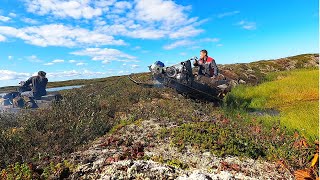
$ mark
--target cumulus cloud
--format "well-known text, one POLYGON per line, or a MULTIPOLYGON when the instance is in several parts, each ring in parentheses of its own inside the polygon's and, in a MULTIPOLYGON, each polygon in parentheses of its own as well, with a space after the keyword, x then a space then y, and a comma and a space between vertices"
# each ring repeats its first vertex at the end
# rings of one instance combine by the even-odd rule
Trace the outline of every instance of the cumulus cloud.
POLYGON ((243 21, 240 21, 237 25, 241 26, 243 29, 250 30, 255 30, 256 28, 256 23, 254 22, 250 22, 242 20, 243 21))
POLYGON ((51 62, 47 63, 43 64, 43 65, 48 66, 54 65, 54 63, 51 62))
MULTIPOLYGON (((93 78, 98 77, 102 77, 108 75, 110 75, 110 71, 108 72, 102 72, 92 71, 84 69, 85 70, 73 70, 65 71, 49 72, 48 71, 46 76, 49 78, 49 81, 54 81, 54 80, 58 81, 71 79, 92 77, 93 78)), ((37 74, 37 72, 30 73, 22 72, 17 72, 9 70, 1 69, 0 70, 0 85, 3 86, 13 85, 17 84, 17 82, 28 79, 29 77, 37 74)))
POLYGON ((79 51, 71 52, 71 54, 82 56, 88 56, 92 58, 90 59, 97 61, 101 61, 104 63, 108 63, 112 61, 129 62, 137 62, 136 57, 129 55, 123 52, 116 49, 104 48, 103 49, 99 48, 88 48, 79 51))
POLYGON ((80 62, 75 64, 77 65, 75 66, 80 66, 87 65, 87 63, 80 62))
MULTIPOLYGON (((189 17, 191 6, 178 5, 174 0, 133 0, 135 1, 100 0, 23 0, 29 12, 39 15, 48 15, 57 18, 90 19, 94 19, 93 23, 95 31, 75 32, 72 37, 67 35, 63 37, 56 37, 57 31, 64 32, 68 34, 72 31, 80 30, 80 28, 73 28, 60 25, 61 27, 54 27, 59 25, 53 25, 16 29, 21 34, 18 38, 24 39, 27 43, 39 46, 63 46, 72 47, 76 44, 95 45, 95 46, 104 45, 121 45, 126 44, 121 40, 114 40, 112 36, 124 36, 141 39, 158 39, 168 37, 172 39, 182 38, 196 36, 205 30, 198 27, 204 20, 199 20, 198 17, 189 17), (47 38, 49 36, 40 32, 46 32, 48 29, 54 31, 49 42, 47 38), (88 36, 84 36, 81 34, 88 34, 88 36)), ((22 19, 25 23, 36 24, 37 22, 31 19, 22 19)))
POLYGON ((78 60, 69 60, 68 62, 76 65, 77 66, 82 66, 87 65, 87 63, 76 61, 78 60))
MULTIPOLYGON (((123 12, 116 12, 112 11, 106 15, 107 19, 106 21, 100 20, 96 22, 96 29, 101 32, 111 35, 120 35, 134 38, 149 39, 157 39, 167 37, 174 39, 195 36, 203 32, 203 30, 198 28, 201 23, 197 17, 188 17, 188 11, 192 8, 189 6, 184 6, 176 4, 173 0, 137 0, 132 2, 121 3, 121 7, 126 9, 125 13, 123 12)), ((113 7, 116 8, 118 1, 113 7)))
MULTIPOLYGON (((110 0, 107 1, 103 0, 23 0, 28 12, 38 15, 45 16, 51 19, 73 19, 80 20, 88 25, 93 27, 89 29, 69 26, 61 24, 50 24, 38 26, 20 27, 0 26, 0 41, 4 41, 10 37, 22 39, 26 43, 43 47, 51 46, 72 47, 76 47, 91 46, 96 47, 104 45, 125 45, 126 43, 120 39, 114 39, 114 36, 120 36, 141 39, 158 39, 163 38, 178 39, 196 36, 205 31, 198 27, 207 20, 196 17, 190 17, 191 6, 180 5, 173 0, 136 0, 132 1, 110 0)), ((37 20, 28 18, 20 18, 22 22, 35 25, 40 23, 37 20)))
POLYGON ((56 59, 52 61, 44 64, 44 65, 49 66, 59 63, 61 63, 66 62, 64 60, 60 59, 56 59))
POLYGON ((40 0, 25 0, 25 3, 27 7, 28 12, 34 13, 40 15, 52 14, 53 16, 62 18, 71 17, 69 18, 79 19, 81 18, 90 19, 101 15, 103 10, 103 4, 101 3, 101 7, 97 7, 97 8, 91 6, 91 3, 92 4, 90 0, 40 0))
POLYGON ((61 59, 56 59, 51 62, 53 63, 63 63, 65 61, 61 59))
POLYGON ((134 64, 132 66, 131 64, 131 69, 135 69, 141 66, 138 66, 140 65, 134 64))
POLYGON ((199 39, 199 40, 195 42, 196 41, 186 40, 179 40, 172 43, 164 46, 163 48, 167 50, 169 50, 179 47, 186 47, 191 46, 197 43, 198 41, 198 43, 203 42, 217 42, 220 40, 217 38, 206 38, 202 39, 199 39))
POLYGON ((241 12, 239 11, 232 11, 230 12, 226 12, 219 14, 218 13, 218 18, 222 18, 228 16, 233 16, 241 12))
POLYGON ((200 40, 202 42, 217 42, 220 40, 217 38, 205 38, 200 40))
POLYGON ((9 55, 8 58, 8 60, 12 60, 13 58, 13 56, 9 55))
POLYGON ((70 78, 85 77, 92 76, 92 77, 104 75, 107 73, 103 72, 94 72, 87 70, 72 70, 68 71, 52 72, 48 72, 46 76, 49 78, 70 78))
POLYGON ((0 14, 0 21, 6 22, 10 20, 11 18, 10 17, 2 16, 0 14))
POLYGON ((43 61, 40 59, 35 55, 30 55, 32 56, 27 56, 26 58, 29 62, 38 63, 43 61))
POLYGON ((11 17, 16 17, 17 15, 16 14, 11 12, 12 13, 7 14, 11 17))
POLYGON ((201 29, 196 29, 195 27, 191 26, 188 26, 181 28, 176 31, 172 33, 170 33, 169 37, 172 38, 179 38, 186 37, 195 36, 199 34, 204 31, 201 29))
POLYGON ((24 79, 29 78, 29 76, 32 74, 28 73, 20 73, 8 70, 1 70, 0 68, 0 81, 15 80, 20 80, 24 79))
POLYGON ((177 47, 186 46, 191 45, 189 44, 193 44, 193 42, 189 40, 179 40, 181 41, 177 41, 171 44, 164 46, 163 48, 167 50, 173 49, 177 47))
POLYGON ((58 46, 71 47, 85 45, 123 45, 125 44, 123 40, 116 40, 111 36, 106 35, 101 33, 98 33, 94 31, 90 31, 86 29, 67 26, 60 24, 52 24, 48 25, 38 26, 34 26, 18 29, 13 27, 5 26, 0 26, 0 34, 13 37, 19 38, 25 41, 26 43, 44 47, 51 46, 58 46))
POLYGON ((176 4, 174 1, 154 0, 136 0, 136 8, 135 6, 137 20, 140 20, 148 22, 152 22, 156 21, 160 22, 164 22, 164 25, 171 26, 177 24, 181 25, 185 23, 188 19, 187 15, 183 12, 190 9, 189 5, 187 7, 176 4))
POLYGON ((38 24, 40 23, 36 20, 29 18, 22 18, 21 20, 26 23, 31 24, 38 24))

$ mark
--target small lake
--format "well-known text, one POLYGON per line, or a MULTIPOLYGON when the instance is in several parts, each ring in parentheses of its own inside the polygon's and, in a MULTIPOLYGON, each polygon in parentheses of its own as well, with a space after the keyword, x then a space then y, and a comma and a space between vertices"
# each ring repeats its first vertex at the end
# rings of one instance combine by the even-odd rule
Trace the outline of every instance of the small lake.
MULTIPOLYGON (((63 90, 67 90, 77 88, 83 87, 85 85, 76 85, 74 86, 66 86, 60 87, 48 88, 46 89, 48 93, 49 92, 54 92, 63 90)), ((4 96, 4 95, 8 93, 1 93, 0 91, 0 98, 4 96)))
POLYGON ((66 86, 60 87, 48 88, 46 89, 48 93, 49 92, 56 91, 67 90, 77 88, 83 87, 85 85, 77 85, 73 86, 66 86))

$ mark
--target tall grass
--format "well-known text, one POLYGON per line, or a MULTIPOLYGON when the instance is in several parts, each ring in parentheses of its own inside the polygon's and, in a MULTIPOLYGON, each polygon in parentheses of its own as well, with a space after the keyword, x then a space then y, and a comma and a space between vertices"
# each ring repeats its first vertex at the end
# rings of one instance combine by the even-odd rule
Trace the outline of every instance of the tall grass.
POLYGON ((268 81, 257 86, 241 86, 232 90, 232 92, 227 96, 225 101, 227 106, 245 110, 260 110, 275 109, 280 111, 280 116, 272 117, 260 117, 261 120, 270 121, 265 123, 274 123, 271 121, 276 121, 280 120, 280 124, 292 130, 297 130, 305 136, 311 139, 317 138, 319 134, 318 129, 318 117, 319 111, 318 106, 319 88, 319 84, 318 80, 319 76, 317 69, 302 69, 298 70, 274 73, 269 74, 266 78, 268 81))

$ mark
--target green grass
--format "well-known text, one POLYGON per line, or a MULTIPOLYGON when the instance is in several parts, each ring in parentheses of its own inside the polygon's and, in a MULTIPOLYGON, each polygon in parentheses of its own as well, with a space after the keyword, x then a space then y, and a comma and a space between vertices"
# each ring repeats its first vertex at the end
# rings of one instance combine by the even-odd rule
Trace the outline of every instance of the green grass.
POLYGON ((318 137, 319 134, 318 129, 319 121, 318 123, 319 105, 318 101, 319 93, 319 84, 318 80, 319 76, 317 69, 303 69, 298 70, 274 73, 269 74, 266 78, 268 81, 257 86, 240 86, 232 90, 231 94, 228 94, 225 100, 227 106, 234 108, 253 111, 258 110, 276 109, 280 111, 280 116, 270 117, 267 116, 259 118, 265 121, 272 121, 270 122, 265 122, 271 124, 280 119, 281 125, 293 130, 297 130, 306 137, 310 139, 314 139, 318 137))

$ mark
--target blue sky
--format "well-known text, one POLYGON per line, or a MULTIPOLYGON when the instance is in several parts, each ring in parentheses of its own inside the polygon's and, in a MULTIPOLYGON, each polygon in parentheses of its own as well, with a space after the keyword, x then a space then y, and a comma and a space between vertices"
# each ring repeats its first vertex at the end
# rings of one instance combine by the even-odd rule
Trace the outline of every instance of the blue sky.
POLYGON ((132 1, 114 0, 0 0, 0 86, 17 85, 19 81, 26 79, 40 70, 46 71, 49 81, 55 81, 84 78, 91 78, 113 76, 148 71, 147 66, 158 60, 162 61, 167 65, 171 65, 194 56, 199 56, 200 49, 207 49, 210 56, 214 58, 218 64, 245 63, 265 59, 273 59, 305 53, 317 53, 319 49, 319 6, 317 0, 205 0, 136 0, 132 1))

